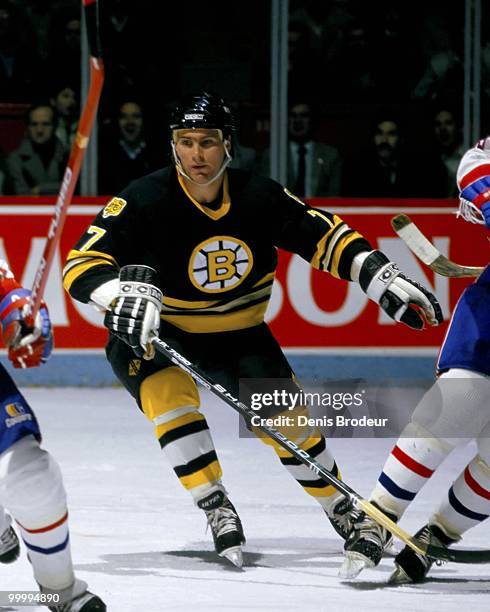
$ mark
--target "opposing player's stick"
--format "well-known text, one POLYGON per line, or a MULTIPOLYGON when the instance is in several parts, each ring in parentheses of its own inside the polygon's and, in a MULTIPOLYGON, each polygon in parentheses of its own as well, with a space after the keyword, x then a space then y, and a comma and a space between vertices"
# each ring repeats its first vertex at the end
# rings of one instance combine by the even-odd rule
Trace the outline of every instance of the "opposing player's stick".
POLYGON ((452 550, 435 546, 421 542, 413 537, 386 516, 372 504, 363 498, 346 484, 336 478, 321 464, 275 428, 262 424, 259 415, 232 395, 226 388, 210 379, 196 366, 161 339, 155 336, 151 341, 153 347, 189 374, 199 383, 219 397, 235 410, 249 422, 254 417, 260 424, 256 426, 326 482, 331 485, 352 501, 356 506, 402 541, 416 552, 431 558, 462 563, 490 563, 490 550, 452 550))
POLYGON ((90 83, 88 95, 80 117, 78 128, 61 184, 43 253, 33 283, 31 300, 29 306, 28 317, 33 321, 39 309, 58 242, 60 238, 68 210, 79 175, 81 166, 94 121, 104 81, 104 68, 99 33, 99 23, 98 0, 82 0, 86 22, 90 53, 90 83))
POLYGON ((400 214, 392 218, 391 224, 394 230, 420 260, 440 275, 448 277, 478 277, 483 271, 484 267, 465 266, 452 262, 438 251, 438 250, 428 239, 408 216, 404 214, 400 214))

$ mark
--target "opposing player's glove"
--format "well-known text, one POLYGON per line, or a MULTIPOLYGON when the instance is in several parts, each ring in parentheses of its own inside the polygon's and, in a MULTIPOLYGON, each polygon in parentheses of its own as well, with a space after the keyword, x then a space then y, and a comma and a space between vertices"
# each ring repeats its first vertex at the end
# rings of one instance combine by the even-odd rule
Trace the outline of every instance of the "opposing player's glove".
POLYGON ((487 229, 490 229, 490 179, 489 166, 488 162, 490 157, 490 135, 476 142, 475 147, 466 152, 461 161, 457 173, 457 181, 460 192, 460 204, 459 213, 464 219, 473 223, 482 224, 486 225, 487 229))
POLYGON ((51 324, 47 308, 43 301, 33 323, 27 320, 28 304, 32 293, 28 290, 20 287, 10 291, 0 303, 0 317, 3 339, 8 349, 8 356, 15 368, 26 368, 38 366, 46 362, 50 355, 53 347, 53 338, 51 324))
POLYGON ((382 309, 393 319, 404 323, 414 329, 423 329, 426 322, 433 327, 443 322, 442 310, 435 296, 421 285, 402 274, 395 263, 391 262, 381 251, 373 251, 363 260, 359 274, 359 284, 368 297, 379 304, 382 309))
POLYGON ((160 314, 162 306, 162 293, 156 285, 156 271, 148 266, 136 265, 129 265, 121 268, 119 279, 119 293, 112 303, 104 318, 104 323, 107 328, 130 346, 139 357, 150 359, 154 357, 154 350, 150 342, 152 334, 157 336, 160 324, 160 314))

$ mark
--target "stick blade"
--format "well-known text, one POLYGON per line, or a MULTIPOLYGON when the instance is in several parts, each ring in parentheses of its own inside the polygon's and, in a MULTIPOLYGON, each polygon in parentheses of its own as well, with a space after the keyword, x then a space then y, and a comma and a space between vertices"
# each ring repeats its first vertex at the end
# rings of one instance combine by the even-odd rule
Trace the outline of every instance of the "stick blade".
POLYGON ((412 222, 409 216, 405 214, 399 214, 392 218, 391 223, 392 227, 397 234, 399 230, 400 230, 407 226, 412 222))
POLYGON ((426 237, 408 215, 404 214, 400 214, 392 218, 391 224, 394 230, 410 249, 422 262, 428 266, 438 274, 446 277, 459 278, 477 277, 482 273, 484 268, 473 266, 464 266, 451 261, 438 251, 438 250, 426 237))

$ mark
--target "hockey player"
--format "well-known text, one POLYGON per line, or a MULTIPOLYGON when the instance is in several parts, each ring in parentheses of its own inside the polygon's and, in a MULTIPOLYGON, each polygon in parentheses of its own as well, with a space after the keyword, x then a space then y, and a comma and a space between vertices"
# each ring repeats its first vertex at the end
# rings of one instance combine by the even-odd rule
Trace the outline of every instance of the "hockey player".
MULTIPOLYGON (((88 591, 86 583, 75 578, 70 551, 66 496, 59 467, 51 455, 40 447, 41 435, 36 417, 4 367, 0 363, 0 563, 10 563, 16 560, 20 551, 18 538, 11 524, 11 517, 3 510, 5 506, 16 521, 33 567, 34 576, 43 594, 56 596, 57 602, 48 609, 58 612, 98 612, 107 610, 105 604, 95 595, 88 591)), ((25 311, 31 292, 19 286, 5 261, 0 260, 0 321, 3 339, 8 349, 8 356, 15 368, 39 366, 48 359, 53 346, 51 325, 46 307, 43 303, 32 328, 26 326, 25 311)))
MULTIPOLYGON (((155 433, 179 480, 207 516, 218 553, 241 567, 244 538, 241 523, 222 483, 222 471, 200 403, 197 389, 192 377, 160 355, 153 356, 148 344, 152 334, 158 334, 236 395, 240 378, 272 378, 292 380, 293 372, 263 319, 272 289, 277 259, 276 246, 299 254, 312 265, 341 279, 358 281, 365 292, 393 318, 419 330, 426 320, 433 326, 442 321, 440 306, 432 294, 400 273, 397 267, 336 215, 311 208, 275 182, 241 170, 227 169, 233 154, 233 117, 226 103, 216 94, 203 93, 184 98, 173 111, 170 128, 174 164, 131 183, 123 192, 109 201, 70 253, 64 269, 64 286, 74 298, 107 311, 105 324, 111 332, 106 354, 115 372, 155 428, 155 433)), ((277 445, 278 458, 308 494, 320 503, 337 531, 345 537, 351 527, 346 522, 348 506, 339 493, 277 445)), ((304 428, 294 432, 290 427, 286 434, 337 476, 339 471, 320 431, 304 428)))
MULTIPOLYGON (((402 434, 387 460, 369 499, 396 522, 420 490, 438 467, 458 443, 466 443, 469 424, 474 428, 478 452, 450 487, 447 496, 416 535, 421 541, 440 546, 448 546, 460 540, 465 532, 490 516, 490 387, 490 268, 488 265, 478 280, 463 292, 456 307, 438 359, 438 379, 416 407, 409 424, 402 434)), ((460 211, 466 220, 485 225, 490 230, 490 136, 465 153, 460 163, 457 176, 461 202, 460 211)), ((339 575, 353 578, 366 567, 378 565, 391 534, 362 514, 345 544, 346 556, 339 575)), ((423 581, 434 562, 406 547, 395 557, 395 569, 390 580, 395 583, 423 581)))

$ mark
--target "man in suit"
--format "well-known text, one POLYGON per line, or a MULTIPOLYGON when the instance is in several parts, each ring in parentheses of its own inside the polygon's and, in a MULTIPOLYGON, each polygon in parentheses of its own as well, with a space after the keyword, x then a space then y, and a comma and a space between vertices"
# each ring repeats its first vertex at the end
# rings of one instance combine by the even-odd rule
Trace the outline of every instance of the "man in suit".
MULTIPOLYGON (((307 198, 339 195, 341 179, 341 162, 338 150, 332 146, 313 140, 314 126, 314 119, 312 106, 306 102, 297 101, 290 106, 289 115, 288 171, 287 186, 295 195, 307 198)), ((270 152, 267 148, 263 155, 261 166, 261 174, 269 175, 270 161, 270 152)))
POLYGON ((13 184, 13 190, 16 195, 36 195, 57 194, 66 163, 66 155, 63 145, 55 135, 55 110, 47 103, 32 105, 27 114, 27 120, 26 135, 19 147, 10 154, 7 161, 9 171, 13 184))

